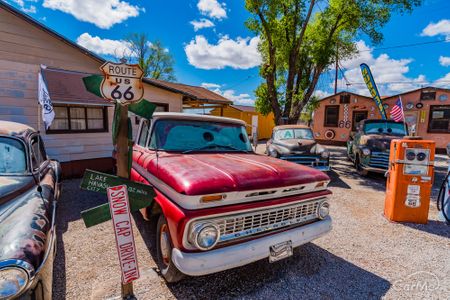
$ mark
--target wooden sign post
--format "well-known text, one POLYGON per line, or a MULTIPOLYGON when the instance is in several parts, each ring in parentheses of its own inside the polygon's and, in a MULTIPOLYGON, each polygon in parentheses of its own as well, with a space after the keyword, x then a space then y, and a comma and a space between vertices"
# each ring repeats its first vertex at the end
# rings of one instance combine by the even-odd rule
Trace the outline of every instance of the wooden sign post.
MULTIPOLYGON (((88 227, 113 218, 113 224, 116 224, 115 211, 111 205, 113 189, 124 188, 127 196, 121 200, 126 201, 127 210, 132 211, 151 205, 154 192, 129 181, 132 150, 131 131, 131 123, 128 117, 129 110, 142 117, 150 119, 156 106, 143 99, 144 89, 142 83, 143 70, 137 65, 132 65, 124 63, 118 63, 106 62, 100 68, 104 76, 95 75, 83 78, 84 83, 88 91, 111 102, 115 103, 115 108, 112 135, 116 156, 117 177, 113 178, 110 174, 97 173, 95 177, 93 171, 86 171, 81 188, 101 192, 108 194, 109 204, 102 205, 83 212, 82 217, 88 227), (144 204, 141 197, 135 197, 134 193, 130 193, 130 200, 128 196, 131 185, 136 187, 152 198, 144 198, 144 204), (123 186, 117 186, 118 182, 123 186)), ((119 243, 120 235, 115 232, 122 273, 121 293, 123 299, 135 299, 133 291, 133 280, 139 278, 139 272, 137 268, 137 262, 135 252, 132 265, 135 271, 132 276, 126 276, 128 269, 124 268, 119 243)), ((135 250, 133 237, 133 249, 135 250)))

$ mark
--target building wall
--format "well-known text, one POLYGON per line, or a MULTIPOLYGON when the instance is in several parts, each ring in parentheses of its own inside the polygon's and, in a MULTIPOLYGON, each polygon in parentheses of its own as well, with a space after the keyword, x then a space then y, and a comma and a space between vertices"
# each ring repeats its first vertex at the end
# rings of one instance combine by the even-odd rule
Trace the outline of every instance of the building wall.
MULTIPOLYGON (((314 113, 312 128, 316 138, 320 142, 326 144, 345 144, 349 137, 351 130, 353 113, 356 111, 368 111, 368 119, 380 119, 381 116, 372 99, 362 96, 351 94, 350 104, 347 104, 348 110, 347 119, 345 116, 345 104, 339 104, 339 95, 326 98, 321 101, 320 105, 314 113), (343 127, 328 127, 324 126, 325 118, 325 108, 329 105, 339 105, 339 122, 343 121, 343 127), (332 140, 325 137, 325 133, 330 130, 335 131, 335 136, 332 140), (345 126, 345 121, 350 121, 350 128, 345 126)), ((450 93, 444 90, 436 90, 436 100, 424 100, 420 101, 421 89, 407 94, 401 95, 405 115, 408 121, 415 117, 416 121, 416 135, 420 136, 425 139, 429 139, 436 142, 436 147, 442 149, 446 147, 447 143, 450 143, 450 133, 429 133, 428 130, 430 114, 430 106, 437 105, 450 105, 450 93), (440 102, 439 98, 442 94, 446 94, 448 100, 440 102), (420 102, 424 105, 419 110, 415 105, 420 102), (412 102, 413 108, 408 108, 407 104, 412 102)), ((391 110, 399 96, 392 97, 383 99, 383 103, 390 106, 386 110, 389 119, 391 110)))
MULTIPOLYGON (((449 142, 450 144, 450 132, 446 133, 432 133, 428 132, 430 115, 430 107, 435 105, 442 106, 450 106, 450 94, 448 91, 437 89, 435 100, 424 100, 420 101, 421 90, 415 91, 402 95, 401 97, 404 108, 404 112, 408 122, 415 119, 416 127, 416 134, 422 138, 432 140, 436 142, 436 148, 444 149, 449 142), (419 109, 415 107, 418 102, 423 103, 423 107, 419 109), (441 101, 440 99, 442 95, 445 95, 447 100, 441 101), (408 103, 412 104, 414 108, 408 108, 408 103)), ((390 98, 387 98, 383 101, 389 105, 389 111, 395 104, 398 98, 399 97, 394 97, 390 98)))
MULTIPOLYGON (((97 60, 44 31, 1 8, 0 9, 0 119, 24 123, 40 130, 50 157, 60 160, 63 164, 63 171, 69 176, 82 174, 76 167, 97 169, 99 165, 112 167, 112 150, 111 131, 113 116, 113 107, 108 107, 108 132, 91 133, 47 134, 41 120, 38 128, 39 107, 37 102, 38 86, 38 74, 41 63, 52 68, 92 73, 100 73, 99 69, 101 62, 97 60), (95 163, 88 161, 95 158, 95 163)), ((145 88, 144 98, 152 102, 169 103, 169 111, 181 111, 182 103, 181 95, 144 84, 145 88)))
MULTIPOLYGON (((258 139, 269 139, 272 133, 272 131, 275 125, 273 112, 265 116, 256 112, 241 111, 231 106, 223 107, 223 116, 226 117, 238 119, 242 120, 246 122, 248 126, 246 128, 249 135, 251 134, 252 128, 251 129, 252 121, 252 115, 258 115, 258 139)), ((216 108, 210 111, 210 115, 221 116, 221 108, 216 108)))
POLYGON ((350 100, 350 104, 340 104, 340 99, 339 95, 332 97, 331 96, 320 101, 320 105, 314 112, 312 127, 315 137, 320 142, 326 144, 345 144, 349 137, 353 123, 353 114, 357 111, 367 111, 368 119, 379 119, 381 116, 378 111, 373 100, 367 97, 351 94, 350 100), (333 106, 335 105, 339 106, 339 121, 337 127, 329 127, 325 126, 325 111, 327 106, 333 106), (332 140, 325 137, 327 131, 332 131, 336 134, 332 140))

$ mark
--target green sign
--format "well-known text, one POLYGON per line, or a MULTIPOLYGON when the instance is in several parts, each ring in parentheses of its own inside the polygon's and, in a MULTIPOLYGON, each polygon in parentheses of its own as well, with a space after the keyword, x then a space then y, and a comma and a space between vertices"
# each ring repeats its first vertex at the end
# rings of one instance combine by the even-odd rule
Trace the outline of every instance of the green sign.
MULTIPOLYGON (((85 190, 102 193, 106 195, 106 191, 108 187, 126 184, 127 186, 131 210, 133 212, 151 205, 152 204, 155 193, 152 187, 144 184, 138 183, 112 175, 90 170, 86 170, 81 183, 80 188, 85 190)), ((89 227, 102 223, 111 219, 109 204, 107 203, 84 211, 81 214, 86 226, 89 227)))

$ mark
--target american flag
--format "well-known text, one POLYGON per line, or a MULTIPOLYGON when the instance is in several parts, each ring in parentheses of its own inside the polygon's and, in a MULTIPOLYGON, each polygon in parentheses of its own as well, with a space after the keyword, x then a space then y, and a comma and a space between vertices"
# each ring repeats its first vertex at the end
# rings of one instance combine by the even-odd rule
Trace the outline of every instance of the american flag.
POLYGON ((403 106, 402 105, 401 99, 399 96, 399 98, 396 102, 396 103, 392 108, 390 113, 391 117, 394 121, 399 122, 404 120, 403 106))

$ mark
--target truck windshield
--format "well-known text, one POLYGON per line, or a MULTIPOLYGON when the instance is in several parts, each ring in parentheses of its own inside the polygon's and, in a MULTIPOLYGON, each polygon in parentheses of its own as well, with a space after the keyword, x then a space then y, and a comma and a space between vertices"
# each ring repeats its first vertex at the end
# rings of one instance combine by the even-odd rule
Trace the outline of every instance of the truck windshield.
POLYGON ((311 130, 307 128, 290 128, 286 129, 281 129, 276 131, 274 136, 276 140, 293 139, 303 139, 312 140, 314 139, 313 134, 311 130))
POLYGON ((22 143, 16 139, 4 137, 0 137, 0 175, 23 174, 27 172, 26 165, 26 160, 25 151, 22 143))
POLYGON ((367 134, 385 134, 403 136, 408 134, 405 131, 405 127, 404 123, 388 122, 376 122, 372 123, 368 123, 364 124, 364 133, 367 134))
POLYGON ((241 125, 235 124, 189 120, 160 120, 155 123, 154 128, 150 142, 150 148, 168 151, 187 152, 199 151, 200 152, 248 152, 252 150, 245 128, 241 125))

